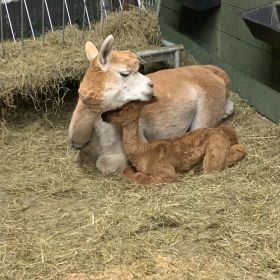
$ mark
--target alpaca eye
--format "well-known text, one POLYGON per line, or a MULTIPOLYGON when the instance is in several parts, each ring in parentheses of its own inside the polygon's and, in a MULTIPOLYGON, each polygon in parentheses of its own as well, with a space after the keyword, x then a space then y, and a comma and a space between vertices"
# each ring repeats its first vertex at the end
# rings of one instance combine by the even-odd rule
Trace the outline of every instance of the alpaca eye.
POLYGON ((128 72, 120 72, 120 75, 123 77, 128 77, 130 73, 128 72))
POLYGON ((118 112, 122 111, 122 108, 119 108, 115 109, 116 112, 118 112))

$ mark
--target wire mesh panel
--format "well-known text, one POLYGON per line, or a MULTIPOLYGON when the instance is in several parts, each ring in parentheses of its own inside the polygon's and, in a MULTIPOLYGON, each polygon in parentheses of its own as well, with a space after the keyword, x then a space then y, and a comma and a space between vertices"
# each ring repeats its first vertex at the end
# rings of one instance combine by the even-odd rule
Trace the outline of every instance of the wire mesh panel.
POLYGON ((161 1, 159 0, 1 0, 2 3, 1 8, 1 22, 2 24, 1 35, 5 41, 5 39, 11 39, 15 40, 21 38, 33 37, 34 38, 42 34, 42 30, 52 30, 70 24, 76 24, 83 28, 107 16, 109 11, 113 11, 127 9, 132 5, 151 10, 158 14, 161 1))
POLYGON ((156 8, 157 1, 155 0, 143 0, 143 4, 145 7, 150 9, 155 10, 156 8))
POLYGON ((62 28, 62 42, 64 46, 65 35, 64 30, 66 25, 78 24, 84 31, 87 25, 91 29, 91 24, 101 20, 102 24, 102 30, 105 23, 104 18, 108 17, 108 12, 117 10, 121 11, 132 6, 139 6, 139 14, 141 15, 142 9, 148 9, 154 11, 158 17, 161 1, 162 0, 0 0, 0 31, 1 57, 4 57, 4 41, 11 39, 15 42, 20 39, 22 43, 22 51, 25 38, 32 37, 35 41, 35 38, 42 35, 42 42, 45 43, 45 32, 49 30, 54 31, 55 28, 62 28))
POLYGON ((158 17, 160 9, 161 1, 162 0, 144 0, 142 1, 144 6, 144 7, 151 10, 155 12, 158 17))
MULTIPOLYGON (((63 6, 65 9, 65 24, 73 23, 82 26, 84 2, 80 0, 24 0, 23 15, 23 25, 24 37, 28 37, 32 36, 32 32, 30 26, 33 28, 35 36, 41 35, 42 29, 42 3, 44 3, 44 21, 45 29, 52 29, 52 27, 61 27, 63 24, 63 6)), ((12 39, 12 29, 16 39, 21 37, 21 0, 12 1, 2 0, 3 33, 4 39, 12 39)), ((90 23, 99 20, 99 1, 93 0, 86 1, 87 13, 90 23)), ((86 22, 88 25, 88 20, 86 22)))

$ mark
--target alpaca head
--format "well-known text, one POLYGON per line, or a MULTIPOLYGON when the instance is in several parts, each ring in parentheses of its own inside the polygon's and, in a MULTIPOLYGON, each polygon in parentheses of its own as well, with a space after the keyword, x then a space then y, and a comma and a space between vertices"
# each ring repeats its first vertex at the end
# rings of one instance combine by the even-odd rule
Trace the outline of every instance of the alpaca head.
POLYGON ((147 77, 138 72, 139 68, 139 60, 136 54, 129 51, 116 51, 112 50, 114 39, 112 35, 111 35, 106 38, 101 47, 99 53, 94 44, 88 41, 85 46, 86 54, 91 63, 80 85, 79 92, 79 96, 85 105, 101 111, 114 109, 119 107, 132 100, 137 100, 148 101, 153 94, 153 85, 151 80, 147 77))
POLYGON ((152 81, 147 77, 139 73, 139 61, 137 55, 129 51, 116 51, 112 50, 114 39, 111 34, 104 41, 99 52, 93 43, 87 42, 85 46, 86 55, 90 62, 90 65, 87 70, 78 90, 79 94, 79 101, 73 113, 69 128, 69 141, 74 149, 81 149, 90 141, 94 127, 97 118, 102 112, 118 108, 132 100, 148 101, 154 94, 152 81))

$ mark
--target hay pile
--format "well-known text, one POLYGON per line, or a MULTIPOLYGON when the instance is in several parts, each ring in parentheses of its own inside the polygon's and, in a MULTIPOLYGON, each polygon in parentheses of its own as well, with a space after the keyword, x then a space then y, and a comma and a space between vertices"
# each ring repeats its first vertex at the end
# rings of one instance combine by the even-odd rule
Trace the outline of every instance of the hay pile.
POLYGON ((88 279, 158 279, 162 280, 203 279, 280 279, 280 128, 258 114, 239 98, 234 96, 237 112, 231 121, 237 129, 241 142, 246 144, 248 155, 240 163, 224 171, 206 175, 199 175, 194 172, 185 173, 174 183, 145 187, 123 180, 119 175, 104 177, 97 173, 93 167, 81 168, 74 164, 72 152, 67 148, 67 130, 75 102, 69 103, 56 115, 51 112, 44 114, 22 111, 0 126, 0 167, 0 279, 12 280, 41 279, 83 280, 88 279))
POLYGON ((6 54, 4 59, 0 61, 0 71, 1 75, 0 92, 0 108, 11 107, 17 106, 17 100, 33 101, 34 105, 38 105, 42 101, 51 101, 60 104, 61 100, 61 89, 64 89, 63 93, 65 93, 65 81, 69 79, 80 80, 88 64, 84 51, 84 44, 87 40, 91 40, 99 47, 107 35, 112 34, 115 36, 115 48, 120 50, 129 49, 134 51, 150 48, 160 45, 161 36, 157 19, 151 12, 146 11, 133 8, 128 11, 111 13, 105 21, 92 26, 90 30, 83 31, 75 27, 68 26, 65 30, 64 35, 65 44, 62 44, 62 31, 58 30, 54 32, 47 33, 44 38, 44 46, 42 43, 43 38, 38 38, 34 41, 28 40, 24 42, 23 54, 21 51, 21 43, 5 43, 5 48, 6 54))

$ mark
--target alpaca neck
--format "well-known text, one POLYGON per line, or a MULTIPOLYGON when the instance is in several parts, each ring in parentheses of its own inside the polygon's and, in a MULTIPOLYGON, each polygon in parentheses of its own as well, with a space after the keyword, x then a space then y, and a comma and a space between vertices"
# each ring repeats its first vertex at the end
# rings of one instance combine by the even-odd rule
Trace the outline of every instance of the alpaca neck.
POLYGON ((93 110, 84 104, 80 98, 79 100, 72 117, 69 128, 69 137, 72 143, 73 142, 79 144, 83 144, 87 143, 90 139, 91 138, 93 129, 97 120, 100 116, 101 113, 100 110, 93 110))
POLYGON ((138 128, 138 118, 136 121, 132 122, 127 125, 123 127, 123 142, 125 150, 128 155, 129 159, 133 161, 134 160, 130 157, 133 157, 135 154, 140 152, 143 146, 143 144, 139 141, 138 128))

